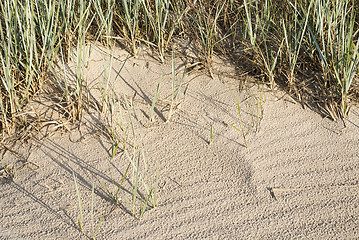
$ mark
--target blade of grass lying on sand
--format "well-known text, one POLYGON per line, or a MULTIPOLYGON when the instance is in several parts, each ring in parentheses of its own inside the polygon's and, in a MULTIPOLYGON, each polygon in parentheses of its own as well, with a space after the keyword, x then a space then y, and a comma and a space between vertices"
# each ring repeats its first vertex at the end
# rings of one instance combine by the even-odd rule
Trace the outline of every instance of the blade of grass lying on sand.
POLYGON ((174 52, 172 52, 172 65, 171 63, 172 70, 171 74, 172 78, 172 93, 170 107, 168 115, 166 122, 169 122, 173 113, 173 107, 175 103, 175 101, 180 90, 182 86, 183 81, 186 71, 185 69, 183 72, 183 74, 179 84, 178 85, 177 89, 176 90, 175 81, 176 76, 175 71, 175 59, 174 52))
MULTIPOLYGON (((153 115, 155 107, 156 102, 159 94, 159 92, 161 80, 160 81, 160 82, 158 82, 155 95, 154 96, 154 100, 153 98, 152 104, 150 109, 149 118, 149 123, 147 128, 149 128, 153 121, 153 115)), ((161 78, 162 80, 162 75, 161 78)))
POLYGON ((238 128, 235 126, 229 123, 227 124, 229 125, 233 128, 241 133, 243 137, 245 147, 247 148, 248 146, 247 147, 246 136, 247 134, 251 128, 252 124, 245 130, 244 127, 241 116, 240 105, 239 105, 240 103, 238 98, 238 100, 237 107, 239 120, 240 122, 240 128, 238 128))
POLYGON ((259 97, 252 93, 252 91, 246 87, 245 88, 248 93, 251 97, 245 99, 250 111, 251 119, 251 120, 247 127, 245 127, 244 123, 243 123, 240 104, 240 100, 238 97, 237 106, 237 110, 240 126, 238 127, 232 124, 228 123, 227 124, 239 132, 240 132, 243 138, 244 144, 247 149, 247 144, 246 137, 249 132, 254 126, 258 129, 260 119, 262 119, 263 114, 263 110, 262 106, 263 102, 263 87, 261 90, 259 85, 258 84, 259 96, 259 97), (250 102, 250 98, 254 98, 255 100, 256 107, 252 106, 250 102))
POLYGON ((73 171, 74 182, 75 186, 78 199, 78 203, 79 209, 80 218, 78 220, 78 224, 81 231, 82 233, 83 229, 83 218, 82 203, 81 194, 78 187, 77 180, 75 173, 73 171))
POLYGON ((95 237, 96 233, 100 227, 103 219, 104 219, 104 216, 102 216, 95 229, 94 216, 94 201, 95 189, 95 185, 94 178, 92 182, 91 200, 91 205, 90 209, 91 219, 92 235, 92 239, 95 240, 95 237))

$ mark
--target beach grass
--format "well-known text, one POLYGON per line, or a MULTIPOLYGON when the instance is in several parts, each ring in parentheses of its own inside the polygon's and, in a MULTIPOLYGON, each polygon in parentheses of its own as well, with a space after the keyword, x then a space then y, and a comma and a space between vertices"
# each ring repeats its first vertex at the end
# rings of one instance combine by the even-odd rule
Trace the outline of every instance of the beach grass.
MULTIPOLYGON (((339 1, 323 0, 285 0, 281 1, 265 0, 217 0, 213 1, 199 0, 158 0, 154 1, 142 0, 85 0, 39 1, 25 0, 17 1, 5 0, 0 3, 0 75, 1 79, 0 120, 2 134, 9 134, 26 123, 26 114, 20 114, 33 95, 42 90, 43 84, 50 73, 54 73, 54 64, 71 61, 76 64, 76 81, 74 86, 64 76, 58 76, 58 84, 66 101, 73 120, 80 120, 84 109, 84 93, 87 83, 83 75, 90 44, 101 44, 111 48, 115 45, 115 40, 122 41, 133 55, 137 56, 138 45, 148 45, 158 52, 159 60, 164 63, 175 39, 189 39, 196 44, 200 60, 210 69, 212 55, 231 55, 230 51, 222 51, 232 45, 242 49, 242 54, 253 64, 253 68, 259 70, 259 76, 272 87, 280 82, 280 86, 287 90, 298 89, 305 76, 319 72, 321 80, 316 82, 317 87, 331 89, 331 94, 339 107, 332 111, 338 111, 340 116, 345 117, 349 109, 348 100, 351 96, 353 82, 357 81, 359 37, 358 32, 358 2, 350 0, 339 1)), ((106 103, 108 88, 105 86, 103 96, 106 103)), ((296 91, 298 99, 304 93, 296 91)), ((108 78, 111 72, 107 69, 108 78)), ((242 64, 234 61, 233 64, 242 64)))
MULTIPOLYGON (((121 43, 132 57, 138 57, 138 49, 142 44, 150 47, 157 55, 157 60, 162 63, 172 62, 172 77, 170 106, 167 122, 171 119, 177 97, 183 83, 184 71, 182 79, 176 81, 175 66, 175 57, 184 54, 174 48, 175 41, 191 42, 195 55, 194 60, 206 67, 214 79, 212 64, 214 55, 231 60, 233 65, 243 68, 262 84, 266 84, 271 88, 281 88, 302 103, 312 91, 306 88, 319 89, 322 95, 311 96, 319 106, 333 103, 324 113, 335 120, 336 116, 344 118, 349 114, 350 100, 357 101, 352 93, 358 79, 359 55, 359 1, 349 0, 146 0, 16 0, 1 0, 0 5, 0 127, 2 138, 13 135, 28 125, 26 106, 37 93, 43 91, 47 79, 54 78, 61 95, 61 105, 67 113, 66 117, 73 122, 80 121, 86 110, 87 90, 88 83, 84 73, 92 46, 101 45, 112 51, 104 67, 104 77, 101 86, 101 109, 113 116, 115 105, 113 90, 109 85, 114 64, 114 48, 121 43), (64 65, 74 63, 74 81, 70 80, 64 65), (316 79, 308 84, 308 79, 316 79)), ((141 219, 145 211, 157 205, 157 186, 160 175, 158 171, 155 180, 149 178, 148 161, 142 141, 137 138, 132 117, 134 112, 133 104, 123 95, 125 107, 119 118, 111 120, 111 125, 119 127, 120 133, 110 128, 112 143, 111 157, 115 158, 120 148, 128 162, 127 169, 116 192, 111 192, 107 186, 103 186, 116 203, 123 201, 133 215, 141 219), (126 197, 121 190, 126 177, 132 177, 131 196, 126 197), (124 120, 130 125, 127 129, 124 120)), ((228 124, 240 132, 247 148, 246 135, 262 116, 263 90, 256 99, 256 105, 249 105, 252 116, 251 122, 248 126, 243 123, 243 115, 239 99, 237 105, 238 123, 228 124)), ((163 86, 159 80, 149 111, 148 128, 153 124, 156 103, 163 86)), ((83 228, 82 202, 76 176, 74 176, 80 215, 78 221, 79 229, 83 228)), ((214 127, 210 125, 209 144, 213 142, 214 127)), ((92 223, 93 236, 97 230, 92 223)), ((93 212, 93 198, 90 206, 93 212)))

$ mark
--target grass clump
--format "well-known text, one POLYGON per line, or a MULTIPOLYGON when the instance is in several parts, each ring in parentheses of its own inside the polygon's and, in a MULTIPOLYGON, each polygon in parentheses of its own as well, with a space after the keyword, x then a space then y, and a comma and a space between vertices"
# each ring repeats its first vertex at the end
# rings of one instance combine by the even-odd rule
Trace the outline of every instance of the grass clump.
MULTIPOLYGON (((95 229, 94 216, 94 202, 95 188, 95 184, 93 179, 92 184, 90 209, 91 227, 91 231, 92 239, 94 240, 96 239, 95 236, 101 224, 104 217, 105 216, 102 216, 95 229)), ((78 225, 81 232, 84 232, 83 226, 84 228, 83 216, 82 199, 81 194, 75 173, 73 172, 74 183, 78 200, 79 213, 80 217, 78 219, 78 225)))
POLYGON ((131 127, 127 128, 124 128, 124 119, 120 119, 121 125, 120 129, 125 136, 121 138, 118 137, 115 141, 116 146, 112 153, 112 157, 115 157, 115 153, 121 145, 122 154, 121 154, 128 163, 125 171, 122 177, 119 181, 113 180, 115 187, 115 191, 111 190, 110 186, 102 185, 106 192, 114 201, 118 207, 123 206, 135 217, 141 220, 145 211, 156 207, 157 203, 157 190, 159 178, 159 171, 154 178, 150 169, 147 156, 142 138, 138 141, 134 126, 133 117, 134 112, 133 103, 129 102, 126 96, 124 96, 125 110, 127 114, 120 114, 120 118, 126 118, 126 123, 131 127), (124 187, 124 179, 130 180, 130 184, 124 187), (132 139, 129 144, 128 139, 132 139))

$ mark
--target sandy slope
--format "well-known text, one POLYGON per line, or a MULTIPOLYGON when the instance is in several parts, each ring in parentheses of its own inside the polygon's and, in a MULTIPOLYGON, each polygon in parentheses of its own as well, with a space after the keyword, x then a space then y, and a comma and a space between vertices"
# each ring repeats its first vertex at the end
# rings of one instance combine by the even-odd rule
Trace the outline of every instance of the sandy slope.
MULTIPOLYGON (((84 239, 91 237, 90 204, 92 178, 95 183, 95 219, 97 223, 102 215, 107 214, 96 234, 96 239, 290 239, 299 238, 322 239, 359 239, 359 204, 358 200, 359 148, 359 110, 353 108, 350 117, 343 122, 334 122, 322 118, 315 113, 294 103, 283 93, 265 92, 264 115, 258 127, 251 129, 247 137, 248 149, 244 148, 242 135, 226 123, 239 125, 236 104, 241 79, 227 79, 218 75, 213 79, 194 73, 187 75, 184 80, 184 85, 179 95, 180 108, 174 114, 170 122, 164 123, 168 113, 164 109, 170 94, 170 66, 161 66, 147 54, 137 59, 129 59, 120 75, 112 84, 118 99, 124 93, 131 98, 134 94, 135 124, 136 133, 142 137, 152 171, 159 169, 160 175, 157 207, 146 212, 141 221, 131 216, 128 207, 116 208, 103 187, 114 188, 113 180, 121 179, 127 166, 126 158, 120 153, 113 158, 109 157, 110 141, 99 132, 102 127, 99 114, 95 111, 85 116, 80 129, 70 133, 58 134, 43 141, 33 141, 29 160, 40 167, 36 172, 26 167, 17 172, 17 178, 9 182, 3 181, 0 187, 0 239, 84 239), (73 170, 78 177, 84 207, 84 233, 80 232, 77 225, 78 211, 76 192, 72 174, 73 170), (147 130, 149 105, 161 75, 163 76, 154 125, 147 130), (213 143, 208 145, 211 123, 214 131, 213 143), (267 188, 273 188, 274 199, 267 188)), ((95 52, 89 66, 88 77, 94 98, 99 100, 97 84, 101 77, 103 65, 101 52, 95 52)), ((243 120, 246 126, 251 120, 249 102, 255 106, 252 94, 241 91, 240 100, 249 98, 241 103, 243 120)), ((20 157, 7 151, 2 162, 13 163, 20 157)), ((13 147, 18 152, 28 157, 27 145, 13 147)), ((115 55, 120 59, 126 58, 126 53, 118 50, 115 55)), ((123 191, 130 191, 131 183, 127 178, 123 191)), ((185 67, 178 64, 178 78, 185 67)), ((121 63, 116 61, 113 66, 115 70, 120 68, 121 63)), ((253 87, 251 92, 258 97, 259 92, 253 87)))

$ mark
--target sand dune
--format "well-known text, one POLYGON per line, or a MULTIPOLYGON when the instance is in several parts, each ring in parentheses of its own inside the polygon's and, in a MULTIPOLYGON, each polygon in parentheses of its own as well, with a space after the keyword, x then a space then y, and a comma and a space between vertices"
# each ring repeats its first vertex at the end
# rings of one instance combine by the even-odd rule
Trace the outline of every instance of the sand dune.
MULTIPOLYGON (((279 90, 275 92, 264 89, 263 118, 256 127, 251 128, 246 138, 248 147, 244 147, 243 136, 228 124, 239 125, 236 103, 240 95, 243 122, 246 128, 252 121, 251 107, 257 107, 254 99, 260 92, 255 85, 247 83, 252 92, 238 91, 241 79, 229 79, 219 75, 213 79, 200 72, 188 73, 178 97, 179 107, 169 122, 165 123, 168 113, 165 108, 171 93, 170 66, 159 64, 148 55, 143 55, 138 59, 130 58, 118 78, 111 83, 118 99, 124 94, 133 98, 135 129, 137 135, 142 137, 151 170, 155 173, 158 168, 160 175, 157 207, 145 212, 141 221, 130 215, 125 204, 116 208, 103 186, 114 188, 113 179, 121 179, 127 167, 126 158, 120 153, 113 158, 109 155, 111 143, 100 131, 102 122, 97 111, 86 114, 80 127, 68 133, 59 133, 40 141, 33 140, 27 145, 14 146, 17 152, 28 156, 28 147, 32 146, 29 160, 40 167, 33 170, 26 167, 17 172, 17 177, 12 181, 3 181, 0 187, 0 239, 86 239, 91 236, 90 204, 92 179, 95 183, 95 221, 106 215, 96 235, 97 239, 352 239, 359 238, 358 176, 359 172, 359 110, 353 107, 347 120, 335 122, 323 118, 309 109, 304 109, 279 90), (78 176, 84 211, 84 233, 80 232, 77 223, 79 215, 77 198, 72 171, 78 176), (147 130, 149 109, 161 74, 162 78, 159 99, 156 107, 154 124, 147 130), (213 141, 209 145, 211 124, 213 128, 213 141)), ((90 62, 88 76, 89 86, 95 99, 99 99, 97 84, 103 68, 102 53, 98 51, 90 62)), ((19 160, 17 155, 7 152, 4 156, 4 162, 11 163, 19 160)), ((115 55, 122 59, 126 58, 126 52, 118 50, 115 55)), ((123 191, 130 191, 131 180, 126 180, 123 191)), ((185 66, 178 63, 178 79, 185 66)), ((117 61, 112 68, 119 69, 122 63, 117 61)))

